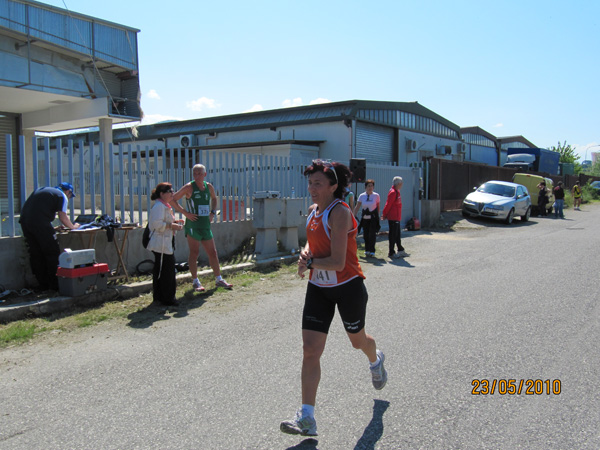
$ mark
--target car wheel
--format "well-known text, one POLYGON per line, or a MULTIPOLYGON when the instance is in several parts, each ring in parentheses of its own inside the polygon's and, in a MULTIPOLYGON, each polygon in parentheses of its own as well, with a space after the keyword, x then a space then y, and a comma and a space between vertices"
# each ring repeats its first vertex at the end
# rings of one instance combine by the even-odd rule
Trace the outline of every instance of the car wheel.
POLYGON ((512 207, 508 214, 507 218, 505 220, 506 224, 512 224, 514 217, 514 215, 515 211, 512 207))
POLYGON ((531 207, 528 207, 526 211, 525 215, 521 216, 521 221, 523 222, 527 222, 529 220, 531 212, 531 207))
POLYGON ((470 213, 469 215, 465 210, 462 210, 462 216, 465 217, 470 217, 470 213))

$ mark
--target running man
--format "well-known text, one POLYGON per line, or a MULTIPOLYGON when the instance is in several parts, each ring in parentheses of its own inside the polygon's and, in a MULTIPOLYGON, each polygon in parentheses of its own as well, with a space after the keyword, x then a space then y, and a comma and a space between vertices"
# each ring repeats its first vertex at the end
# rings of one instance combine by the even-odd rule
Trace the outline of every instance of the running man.
POLYGON ((308 178, 308 190, 314 203, 309 209, 306 229, 307 233, 307 243, 298 260, 298 274, 303 278, 306 271, 311 270, 305 297, 302 323, 303 357, 301 374, 302 404, 294 418, 280 423, 280 430, 285 433, 307 436, 317 436, 317 427, 314 415, 317 391, 321 375, 320 359, 324 350, 330 325, 335 314, 336 305, 348 336, 353 347, 362 351, 369 360, 373 386, 379 391, 387 383, 387 373, 384 367, 384 354, 377 348, 375 340, 364 331, 368 295, 363 281, 364 277, 357 256, 356 236, 358 223, 347 204, 341 200, 351 175, 349 169, 342 164, 316 160, 303 172, 308 178))
POLYGON ((217 199, 214 188, 211 184, 205 181, 206 169, 203 164, 197 164, 192 168, 194 181, 186 184, 174 194, 171 204, 175 210, 183 214, 187 219, 184 227, 189 248, 189 267, 193 280, 193 287, 196 292, 201 292, 205 290, 197 276, 198 259, 201 243, 209 259, 209 264, 216 278, 216 286, 232 290, 233 285, 225 281, 221 276, 219 260, 210 224, 214 219, 216 213, 217 199), (187 201, 189 211, 180 206, 178 202, 184 195, 187 201))

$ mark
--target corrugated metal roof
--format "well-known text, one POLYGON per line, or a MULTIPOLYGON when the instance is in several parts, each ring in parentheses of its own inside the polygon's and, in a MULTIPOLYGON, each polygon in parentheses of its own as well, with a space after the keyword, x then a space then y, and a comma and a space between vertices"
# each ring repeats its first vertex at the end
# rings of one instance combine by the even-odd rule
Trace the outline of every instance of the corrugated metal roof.
POLYGON ((471 127, 462 127, 460 130, 462 134, 466 134, 466 133, 484 136, 485 137, 491 140, 496 143, 498 142, 498 138, 490 133, 481 128, 477 126, 473 126, 471 127))
MULTIPOLYGON (((407 112, 432 119, 455 131, 458 137, 460 133, 460 127, 416 102, 395 102, 352 100, 350 101, 336 102, 255 112, 173 122, 162 123, 138 127, 139 139, 143 139, 215 132, 224 130, 233 131, 274 126, 281 126, 298 124, 357 119, 361 110, 368 109, 391 110, 407 112)), ((127 139, 130 135, 127 130, 113 130, 114 139, 127 139)), ((390 125, 382 120, 381 124, 390 125)))
POLYGON ((531 148, 537 148, 537 146, 529 141, 524 137, 521 135, 517 135, 519 136, 512 136, 498 137, 497 139, 500 144, 503 145, 514 142, 519 142, 527 145, 531 148))

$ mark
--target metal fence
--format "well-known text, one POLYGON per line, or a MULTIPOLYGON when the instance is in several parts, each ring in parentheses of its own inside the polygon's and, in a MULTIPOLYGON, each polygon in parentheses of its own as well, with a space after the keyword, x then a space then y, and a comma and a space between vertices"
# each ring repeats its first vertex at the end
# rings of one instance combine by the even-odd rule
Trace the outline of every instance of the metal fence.
MULTIPOLYGON (((64 180, 73 183, 77 197, 69 203, 69 215, 73 222, 79 214, 107 214, 124 223, 144 223, 152 206, 150 195, 154 187, 160 182, 171 182, 176 190, 192 179, 192 166, 203 163, 207 169, 207 180, 214 186, 218 199, 217 222, 251 220, 254 212, 254 192, 259 191, 278 191, 282 197, 304 198, 307 210, 310 202, 304 171, 312 159, 295 156, 289 157, 182 148, 167 148, 143 146, 132 144, 108 145, 108 150, 101 144, 56 140, 52 146, 49 138, 32 138, 31 148, 37 149, 26 158, 24 136, 18 138, 18 162, 13 161, 12 136, 6 134, 7 176, 7 197, 0 203, 2 219, 0 231, 2 236, 20 236, 18 213, 31 192, 41 186, 55 186, 64 180), (18 166, 18 179, 12 178, 14 164, 18 166)), ((403 200, 405 216, 410 217, 418 213, 418 196, 421 169, 367 163, 366 178, 374 179, 383 203, 394 176, 404 177, 403 200)), ((365 189, 360 183, 351 186, 357 196, 365 189)))
POLYGON ((108 145, 108 151, 100 144, 67 141, 64 146, 60 139, 51 149, 49 138, 33 138, 31 161, 25 159, 25 141, 23 136, 19 137, 18 148, 18 179, 12 178, 13 168, 12 136, 6 135, 7 172, 7 196, 2 202, 2 236, 14 236, 20 234, 18 223, 18 213, 31 192, 41 186, 54 186, 65 180, 73 184, 77 197, 69 203, 71 221, 81 214, 107 214, 125 223, 143 223, 152 205, 150 197, 153 188, 160 182, 171 182, 176 189, 192 180, 192 167, 196 164, 204 164, 207 169, 207 181, 214 185, 218 199, 218 222, 252 219, 254 192, 263 190, 278 191, 282 197, 295 197, 308 199, 307 185, 302 172, 312 160, 305 158, 180 149, 153 148, 130 144, 108 145), (28 184, 28 172, 31 180, 28 184))

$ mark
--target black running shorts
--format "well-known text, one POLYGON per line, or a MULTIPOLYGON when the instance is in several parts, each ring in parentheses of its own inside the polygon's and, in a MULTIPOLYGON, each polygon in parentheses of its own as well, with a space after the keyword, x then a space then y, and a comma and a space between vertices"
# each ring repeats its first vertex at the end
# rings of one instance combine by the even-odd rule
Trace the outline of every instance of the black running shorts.
POLYGON ((340 286, 330 287, 319 287, 309 282, 305 298, 305 303, 303 312, 302 329, 328 333, 337 305, 344 327, 348 333, 356 333, 363 329, 365 325, 366 308, 368 296, 362 277, 357 277, 340 286))

